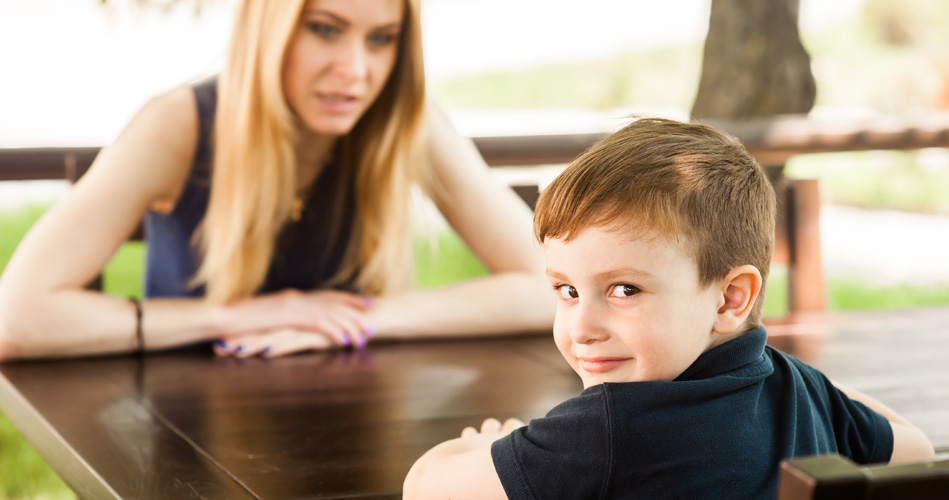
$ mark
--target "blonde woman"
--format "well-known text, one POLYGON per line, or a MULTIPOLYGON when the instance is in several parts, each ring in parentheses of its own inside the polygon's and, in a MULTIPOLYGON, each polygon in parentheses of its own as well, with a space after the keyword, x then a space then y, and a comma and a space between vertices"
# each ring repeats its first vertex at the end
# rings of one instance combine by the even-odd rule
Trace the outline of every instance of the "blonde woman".
POLYGON ((215 80, 171 91, 148 102, 112 145, 102 150, 87 175, 24 238, 0 280, 0 359, 74 356, 154 350, 213 340, 218 355, 273 356, 337 346, 365 347, 370 339, 501 333, 550 328, 552 317, 539 250, 531 244, 531 213, 509 189, 494 183, 472 143, 458 135, 425 100, 418 0, 244 0, 239 7, 230 52, 224 70, 215 80), (490 276, 435 290, 412 290, 409 199, 413 184, 428 192, 443 215, 490 271, 490 276), (84 290, 83 285, 99 272, 144 216, 148 249, 145 300, 137 301, 84 290))

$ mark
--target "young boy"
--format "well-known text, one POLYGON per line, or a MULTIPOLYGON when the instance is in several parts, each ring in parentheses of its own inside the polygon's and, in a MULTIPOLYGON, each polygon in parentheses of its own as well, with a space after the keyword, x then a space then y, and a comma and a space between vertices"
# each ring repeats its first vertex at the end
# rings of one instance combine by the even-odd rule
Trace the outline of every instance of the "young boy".
POLYGON ((814 368, 767 346, 760 318, 766 279, 772 255, 775 212, 774 192, 761 167, 737 141, 707 126, 657 119, 639 119, 597 144, 574 161, 542 194, 535 212, 535 235, 545 248, 548 277, 559 300, 553 334, 560 352, 583 381, 584 392, 526 426, 517 421, 486 420, 479 432, 467 427, 460 438, 437 445, 415 463, 404 484, 406 499, 588 499, 622 498, 775 499, 780 459, 835 451, 859 463, 920 461, 933 458, 931 442, 917 429, 873 398, 835 385, 814 368))

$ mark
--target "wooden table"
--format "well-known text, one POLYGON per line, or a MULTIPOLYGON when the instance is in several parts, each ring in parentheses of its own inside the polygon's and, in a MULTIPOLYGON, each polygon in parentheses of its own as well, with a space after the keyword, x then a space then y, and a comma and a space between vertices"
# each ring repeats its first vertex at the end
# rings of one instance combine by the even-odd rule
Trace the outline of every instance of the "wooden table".
MULTIPOLYGON (((376 344, 365 352, 314 353, 273 360, 217 359, 205 348, 136 357, 132 356, 60 361, 24 362, 0 365, 0 408, 56 471, 83 498, 268 498, 400 498, 402 480, 414 460, 430 447, 491 416, 533 419, 581 390, 580 382, 560 357, 548 335, 507 338, 376 344)), ((836 379, 874 395, 916 423, 933 439, 942 455, 949 453, 949 308, 899 313, 798 317, 792 323, 771 325, 772 344, 798 354, 836 379)))

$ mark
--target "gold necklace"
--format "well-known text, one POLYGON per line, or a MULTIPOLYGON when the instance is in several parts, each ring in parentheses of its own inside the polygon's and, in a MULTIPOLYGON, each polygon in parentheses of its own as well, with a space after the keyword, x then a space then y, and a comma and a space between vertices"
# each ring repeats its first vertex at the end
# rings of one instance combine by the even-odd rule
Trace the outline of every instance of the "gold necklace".
MULTIPOLYGON (((290 218, 293 222, 297 222, 301 220, 306 206, 306 199, 297 193, 292 200, 290 218)), ((331 150, 324 161, 319 162, 320 165, 325 166, 330 164, 333 160, 333 153, 331 150)), ((315 178, 309 182, 313 184, 317 181, 316 180, 315 178)), ((308 192, 312 187, 312 185, 305 191, 308 192)), ((317 172, 316 177, 318 177, 321 172, 317 172)))

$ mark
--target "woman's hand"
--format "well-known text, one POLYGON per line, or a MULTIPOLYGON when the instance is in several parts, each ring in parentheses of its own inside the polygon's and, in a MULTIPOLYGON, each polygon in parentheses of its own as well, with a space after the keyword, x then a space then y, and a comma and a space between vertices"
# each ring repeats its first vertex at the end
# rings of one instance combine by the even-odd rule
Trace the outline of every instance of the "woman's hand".
POLYGON ((216 342, 214 348, 216 354, 220 356, 231 356, 241 358, 256 356, 265 357, 278 357, 305 351, 324 350, 337 346, 329 337, 318 333, 303 331, 292 328, 282 328, 256 334, 248 334, 216 342))
POLYGON ((214 348, 218 354, 243 357, 255 355, 278 356, 306 350, 323 349, 339 346, 346 347, 364 348, 376 334, 375 329, 367 322, 366 313, 373 303, 369 298, 347 292, 328 290, 305 292, 287 290, 282 292, 253 298, 230 307, 230 333, 224 335, 214 348))

